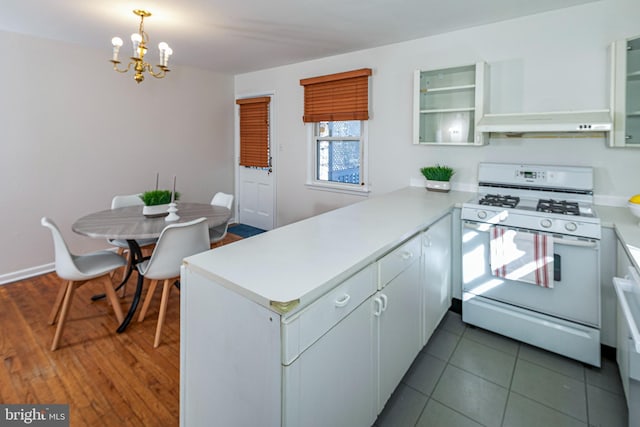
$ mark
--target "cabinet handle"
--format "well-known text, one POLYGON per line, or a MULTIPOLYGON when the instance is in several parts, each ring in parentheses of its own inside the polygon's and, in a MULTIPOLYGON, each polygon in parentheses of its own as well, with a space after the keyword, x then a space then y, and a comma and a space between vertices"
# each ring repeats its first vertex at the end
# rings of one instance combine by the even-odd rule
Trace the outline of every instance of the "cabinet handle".
POLYGON ((383 305, 382 300, 378 297, 377 297, 373 299, 375 306, 374 313, 373 311, 374 316, 379 317, 382 313, 383 310, 382 309, 383 305))
POLYGON ((404 260, 408 260, 412 258, 413 257, 413 253, 408 251, 405 251, 401 253, 401 258, 404 260))
POLYGON ((382 306, 381 311, 386 311, 387 307, 388 303, 387 305, 388 300, 387 296, 384 294, 380 294, 380 297, 382 301, 382 306))
POLYGON ((350 299, 350 295, 346 294, 345 294, 341 299, 335 300, 335 306, 338 307, 342 307, 346 306, 350 299))

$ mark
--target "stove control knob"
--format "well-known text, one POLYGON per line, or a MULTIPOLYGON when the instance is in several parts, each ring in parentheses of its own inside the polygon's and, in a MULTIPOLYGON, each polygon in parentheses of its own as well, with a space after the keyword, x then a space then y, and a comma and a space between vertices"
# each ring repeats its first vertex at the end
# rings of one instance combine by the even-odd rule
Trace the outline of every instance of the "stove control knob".
POLYGON ((550 228, 552 225, 552 221, 549 219, 543 219, 540 221, 540 225, 544 228, 550 228))
POLYGON ((487 212, 482 210, 477 212, 477 217, 480 219, 485 219, 487 216, 487 212))
POLYGON ((578 227, 576 223, 574 222, 569 222, 565 224, 565 229, 570 232, 574 232, 576 231, 578 227))

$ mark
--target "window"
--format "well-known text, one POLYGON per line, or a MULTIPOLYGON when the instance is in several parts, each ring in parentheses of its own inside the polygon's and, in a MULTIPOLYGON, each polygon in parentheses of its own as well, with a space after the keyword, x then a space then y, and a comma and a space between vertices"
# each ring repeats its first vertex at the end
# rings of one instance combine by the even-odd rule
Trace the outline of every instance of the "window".
POLYGON ((367 156, 367 121, 369 117, 368 108, 368 78, 371 74, 370 68, 300 80, 305 89, 305 108, 303 120, 308 126, 309 154, 308 175, 307 184, 316 187, 344 191, 355 191, 360 193, 368 191, 367 156))
POLYGON ((314 174, 317 181, 360 185, 363 181, 361 171, 362 148, 363 144, 361 140, 363 121, 325 121, 314 124, 314 149, 315 157, 314 161, 315 167, 314 174))

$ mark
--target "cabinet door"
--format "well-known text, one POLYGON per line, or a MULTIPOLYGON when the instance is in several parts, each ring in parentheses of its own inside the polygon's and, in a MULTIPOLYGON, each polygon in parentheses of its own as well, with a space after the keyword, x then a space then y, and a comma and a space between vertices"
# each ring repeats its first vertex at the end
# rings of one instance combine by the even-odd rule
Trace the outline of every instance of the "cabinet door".
POLYGON ((614 126, 610 144, 616 147, 640 147, 640 37, 637 38, 613 42, 611 49, 612 53, 613 83, 612 102, 614 117, 614 126))
POLYGON ((372 425, 376 418, 375 367, 375 353, 373 327, 372 297, 363 303, 300 355, 291 365, 283 367, 284 401, 284 426, 343 426, 347 427, 372 425))
POLYGON ((422 344, 426 344, 435 329, 451 305, 451 215, 450 213, 428 228, 423 234, 423 274, 421 278, 423 294, 423 327, 422 344))
POLYGON ((416 70, 414 74, 414 144, 480 145, 486 143, 484 135, 476 131, 476 127, 486 108, 486 100, 484 94, 487 89, 488 83, 487 65, 483 62, 478 64, 435 70, 416 70))
POLYGON ((402 272, 373 297, 374 301, 374 313, 378 326, 378 337, 379 359, 378 373, 379 385, 378 412, 382 410, 386 402, 408 369, 420 350, 420 314, 421 310, 419 280, 420 262, 415 262, 402 272))

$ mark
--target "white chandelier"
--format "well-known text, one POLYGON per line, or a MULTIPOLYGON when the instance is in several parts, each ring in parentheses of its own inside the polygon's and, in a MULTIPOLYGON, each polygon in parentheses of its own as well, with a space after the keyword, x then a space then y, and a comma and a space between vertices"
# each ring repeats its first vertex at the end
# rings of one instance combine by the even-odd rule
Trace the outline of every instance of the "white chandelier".
POLYGON ((145 10, 136 9, 132 12, 140 18, 139 32, 131 34, 131 39, 133 47, 133 55, 130 60, 125 69, 118 69, 119 64, 118 55, 120 48, 123 44, 123 40, 117 36, 112 39, 113 49, 113 54, 112 61, 114 70, 120 73, 127 73, 132 66, 135 72, 134 78, 138 84, 144 80, 144 71, 156 78, 164 78, 167 72, 169 72, 168 65, 168 59, 173 52, 167 43, 163 42, 159 43, 158 47, 160 52, 159 64, 155 66, 156 70, 154 72, 154 66, 144 61, 144 57, 147 52, 147 45, 149 38, 147 34, 144 30, 144 18, 151 16, 151 13, 145 10))

